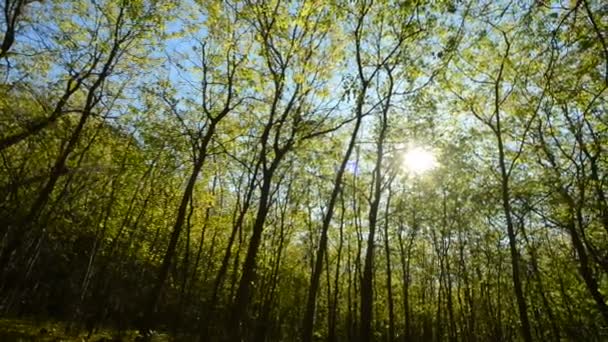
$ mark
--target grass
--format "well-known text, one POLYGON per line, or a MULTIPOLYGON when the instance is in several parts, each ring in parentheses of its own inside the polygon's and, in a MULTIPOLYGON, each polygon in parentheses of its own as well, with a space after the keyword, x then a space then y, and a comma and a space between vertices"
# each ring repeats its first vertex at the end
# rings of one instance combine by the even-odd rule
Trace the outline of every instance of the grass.
MULTIPOLYGON (((128 331, 119 336, 116 331, 105 329, 101 329, 94 334, 87 340, 87 332, 82 331, 66 334, 66 324, 62 322, 42 321, 23 319, 0 319, 0 341, 5 342, 83 342, 88 341, 93 342, 102 342, 119 341, 123 342, 134 341, 137 335, 137 331, 128 331)), ((151 339, 155 342, 162 342, 170 340, 167 335, 162 334, 158 334, 151 339)))

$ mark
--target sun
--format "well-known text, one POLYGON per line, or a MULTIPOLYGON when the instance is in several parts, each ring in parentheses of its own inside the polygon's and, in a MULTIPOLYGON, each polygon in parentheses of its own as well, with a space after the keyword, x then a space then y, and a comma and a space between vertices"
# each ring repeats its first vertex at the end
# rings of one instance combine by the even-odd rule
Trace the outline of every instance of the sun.
POLYGON ((416 175, 420 175, 429 171, 435 168, 438 164, 434 154, 430 151, 421 147, 413 147, 406 151, 403 157, 403 167, 408 171, 416 175))

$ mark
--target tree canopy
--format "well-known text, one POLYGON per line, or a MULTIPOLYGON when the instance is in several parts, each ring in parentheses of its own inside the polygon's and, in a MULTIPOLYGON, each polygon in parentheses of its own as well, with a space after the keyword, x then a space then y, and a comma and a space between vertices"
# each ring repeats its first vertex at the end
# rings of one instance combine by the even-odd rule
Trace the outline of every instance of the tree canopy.
POLYGON ((562 1, 224 0, 7 0, 2 3, 0 60, 0 310, 3 317, 28 317, 65 322, 66 331, 139 330, 145 340, 153 329, 183 341, 554 341, 571 340, 600 341, 608 339, 608 8, 601 0, 562 1))

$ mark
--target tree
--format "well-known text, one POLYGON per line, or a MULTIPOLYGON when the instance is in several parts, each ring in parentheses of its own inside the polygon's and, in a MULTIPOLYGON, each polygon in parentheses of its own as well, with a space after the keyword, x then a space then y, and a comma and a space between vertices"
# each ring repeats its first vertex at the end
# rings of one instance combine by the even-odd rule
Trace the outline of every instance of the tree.
POLYGON ((0 322, 0 338, 14 338, 3 332, 17 325, 26 339, 36 339, 29 318, 66 328, 45 330, 49 339, 131 338, 137 333, 150 340, 158 332, 170 339, 216 341, 355 341, 604 340, 607 315, 608 238, 606 80, 606 7, 594 0, 562 3, 491 1, 403 3, 391 1, 106 1, 8 1, 3 2, 0 96, 0 306, 5 319, 0 322))

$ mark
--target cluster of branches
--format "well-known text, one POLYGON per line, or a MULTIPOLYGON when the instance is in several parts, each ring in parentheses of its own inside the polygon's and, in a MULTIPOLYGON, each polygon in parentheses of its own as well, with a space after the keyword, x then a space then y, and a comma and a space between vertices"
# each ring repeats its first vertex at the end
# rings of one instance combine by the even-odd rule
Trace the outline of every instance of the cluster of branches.
POLYGON ((4 314, 65 320, 68 329, 163 330, 187 340, 248 341, 312 340, 351 341, 602 340, 608 325, 608 204, 606 197, 608 52, 606 32, 607 6, 584 0, 568 3, 471 2, 321 1, 215 1, 178 3, 159 0, 101 1, 43 1, 7 0, 3 5, 0 101, 0 308, 4 314), (435 151, 439 166, 419 176, 402 168, 403 146, 424 145, 435 151))

